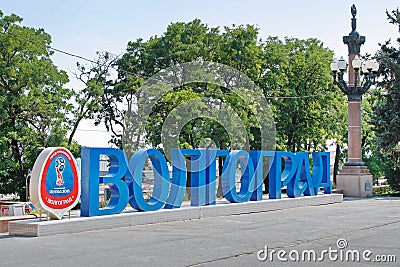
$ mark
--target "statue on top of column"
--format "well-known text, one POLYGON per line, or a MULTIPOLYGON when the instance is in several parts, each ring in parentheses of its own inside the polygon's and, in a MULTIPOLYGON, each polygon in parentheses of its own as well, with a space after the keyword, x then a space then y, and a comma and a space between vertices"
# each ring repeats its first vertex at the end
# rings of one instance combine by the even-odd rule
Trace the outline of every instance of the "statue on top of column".
POLYGON ((355 5, 353 4, 351 7, 351 12, 352 16, 351 23, 352 30, 348 36, 344 36, 343 39, 344 44, 348 45, 348 48, 349 54, 360 54, 360 49, 361 45, 365 43, 365 36, 360 36, 360 35, 356 30, 356 18, 357 10, 355 5))

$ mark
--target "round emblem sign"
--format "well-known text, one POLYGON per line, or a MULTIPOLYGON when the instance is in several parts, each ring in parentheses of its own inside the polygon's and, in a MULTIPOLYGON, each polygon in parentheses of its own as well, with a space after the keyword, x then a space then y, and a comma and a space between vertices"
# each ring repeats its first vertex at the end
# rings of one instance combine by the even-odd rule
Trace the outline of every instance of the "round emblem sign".
POLYGON ((35 162, 32 172, 30 187, 30 194, 33 205, 40 209, 48 211, 52 216, 60 220, 64 214, 75 206, 79 200, 80 194, 80 182, 76 166, 76 162, 73 156, 69 150, 65 148, 55 147, 51 147, 43 150, 35 162))

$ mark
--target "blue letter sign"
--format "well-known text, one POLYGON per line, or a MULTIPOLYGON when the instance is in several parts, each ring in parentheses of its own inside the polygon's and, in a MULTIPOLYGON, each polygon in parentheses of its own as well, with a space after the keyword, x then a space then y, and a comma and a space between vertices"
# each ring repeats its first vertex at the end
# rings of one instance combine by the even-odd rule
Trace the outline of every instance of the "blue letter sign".
POLYGON ((191 206, 215 205, 217 184, 216 163, 218 157, 225 157, 222 172, 222 190, 225 198, 230 202, 245 202, 250 200, 257 201, 262 200, 262 190, 263 182, 269 171, 269 199, 281 199, 282 188, 286 187, 287 197, 313 196, 317 195, 322 187, 325 194, 331 194, 332 190, 330 179, 330 157, 329 152, 312 152, 313 165, 310 171, 309 153, 301 152, 296 153, 277 151, 253 151, 235 150, 231 151, 221 150, 173 149, 169 152, 171 156, 172 174, 171 178, 167 162, 163 154, 155 149, 139 150, 128 160, 122 150, 110 148, 86 148, 82 149, 82 173, 81 216, 93 216, 120 213, 129 204, 138 211, 154 211, 162 208, 171 209, 180 207, 184 197, 188 173, 190 173, 191 206), (149 201, 144 200, 142 190, 142 173, 147 157, 151 160, 154 171, 154 186, 153 193, 149 201), (104 208, 99 207, 99 183, 109 184, 111 191, 110 203, 104 208), (107 155, 110 160, 110 167, 108 172, 105 176, 100 176, 99 165, 100 155, 107 155), (241 172, 237 179, 237 167, 239 163, 241 172), (236 188, 239 181, 240 187, 239 192, 236 188))

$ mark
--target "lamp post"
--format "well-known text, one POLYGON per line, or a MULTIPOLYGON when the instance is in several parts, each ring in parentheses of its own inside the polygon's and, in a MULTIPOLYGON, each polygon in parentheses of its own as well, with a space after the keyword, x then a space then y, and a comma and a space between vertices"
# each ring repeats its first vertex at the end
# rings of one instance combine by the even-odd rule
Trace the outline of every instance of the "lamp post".
MULTIPOLYGON (((343 77, 347 69, 347 62, 342 58, 338 61, 331 62, 331 68, 334 82, 340 89, 343 93, 347 95, 348 99, 348 160, 344 165, 363 166, 361 144, 361 106, 362 96, 375 82, 379 65, 376 60, 369 59, 363 62, 358 55, 355 55, 351 63, 352 68, 354 72, 353 74, 349 74, 349 79, 353 78, 353 80, 349 80, 348 85, 343 77), (361 76, 363 76, 363 80, 361 80, 361 76)), ((349 67, 349 73, 351 70, 349 67)))
POLYGON ((331 63, 331 67, 334 84, 338 86, 344 94, 348 96, 348 101, 362 100, 362 96, 375 82, 377 76, 377 72, 379 68, 379 63, 374 59, 369 59, 363 62, 362 62, 360 58, 357 54, 352 61, 352 67, 354 71, 353 81, 349 81, 349 85, 344 81, 343 76, 347 69, 347 62, 341 57, 340 61, 335 61, 331 63), (361 74, 364 78, 361 84, 361 74))
POLYGON ((337 189, 343 190, 344 196, 363 197, 372 196, 372 176, 367 168, 362 161, 361 136, 361 115, 362 117, 361 106, 362 96, 375 82, 379 65, 376 60, 369 59, 365 61, 360 60, 360 50, 361 46, 365 41, 365 36, 361 36, 356 30, 356 17, 357 11, 354 3, 351 8, 351 12, 352 16, 351 23, 352 30, 349 35, 343 37, 344 44, 348 45, 349 59, 349 66, 343 57, 339 60, 331 63, 331 68, 334 82, 348 98, 348 158, 345 165, 337 176, 337 189), (343 78, 348 68, 348 84, 343 78))

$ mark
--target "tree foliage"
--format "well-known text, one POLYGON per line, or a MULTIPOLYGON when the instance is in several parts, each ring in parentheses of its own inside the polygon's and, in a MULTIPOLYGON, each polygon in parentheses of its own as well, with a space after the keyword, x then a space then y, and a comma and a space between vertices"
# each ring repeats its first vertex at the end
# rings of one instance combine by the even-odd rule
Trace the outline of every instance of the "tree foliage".
POLYGON ((363 154, 362 157, 370 172, 374 178, 378 178, 384 175, 386 167, 385 161, 379 147, 379 143, 375 131, 375 127, 373 123, 374 117, 374 108, 378 105, 379 101, 380 90, 377 88, 372 88, 363 96, 362 107, 362 136, 361 142, 363 154))
MULTIPOLYGON (((95 125, 100 124, 104 116, 102 116, 108 109, 113 108, 107 101, 110 89, 112 92, 112 81, 110 80, 111 70, 116 60, 114 56, 107 52, 97 52, 98 58, 94 61, 89 66, 77 63, 78 72, 75 74, 75 78, 79 81, 83 83, 84 87, 81 89, 73 92, 73 107, 71 111, 71 115, 68 122, 71 131, 70 131, 68 139, 68 146, 73 142, 73 138, 82 120, 87 119, 95 119, 95 125)), ((106 129, 113 132, 109 127, 106 129)), ((109 125, 105 123, 107 127, 109 125)))
MULTIPOLYGON (((344 96, 332 85, 329 65, 333 56, 332 52, 323 46, 321 42, 315 39, 300 40, 295 38, 287 38, 283 41, 275 37, 270 37, 265 41, 259 39, 258 29, 252 25, 243 25, 221 28, 210 28, 198 19, 188 23, 171 23, 163 35, 151 37, 147 42, 140 39, 128 43, 127 51, 118 62, 119 75, 118 92, 124 92, 123 95, 136 98, 136 104, 141 96, 134 94, 144 81, 161 70, 191 61, 201 62, 210 61, 221 63, 237 69, 252 79, 263 91, 272 106, 276 122, 278 149, 297 151, 302 150, 319 150, 325 148, 327 138, 342 139, 345 129, 344 96), (289 96, 299 98, 285 98, 289 96)), ((162 125, 169 113, 183 102, 196 97, 207 97, 218 110, 218 103, 227 104, 238 114, 248 133, 247 148, 259 149, 259 127, 249 107, 238 97, 222 86, 208 83, 196 83, 186 84, 183 79, 174 91, 163 97, 151 114, 148 125, 140 134, 146 133, 150 145, 157 146, 161 143, 162 125)), ((217 122, 203 118, 193 120, 183 128, 180 137, 180 145, 186 147, 196 147, 199 142, 205 138, 211 138, 219 148, 231 149, 227 131, 217 122)))
MULTIPOLYGON (((400 37, 397 41, 398 47, 391 46, 390 40, 381 45, 380 49, 376 55, 380 65, 380 72, 382 80, 379 84, 381 88, 381 94, 377 101, 378 102, 374 111, 374 117, 373 121, 378 141, 378 145, 386 163, 387 167, 385 173, 389 183, 393 189, 400 190, 400 37)), ((400 13, 398 9, 391 12, 387 12, 389 22, 400 27, 400 13)))
POLYGON ((264 45, 264 75, 261 79, 266 96, 271 98, 277 130, 277 145, 279 150, 298 151, 326 150, 326 140, 332 138, 341 141, 345 132, 345 97, 332 85, 329 64, 332 60, 333 55, 331 51, 323 47, 322 43, 316 39, 310 39, 302 40, 294 38, 286 38, 282 41, 275 37, 269 37, 264 45))
POLYGON ((64 71, 60 71, 52 62, 50 58, 51 54, 49 47, 51 40, 50 36, 43 30, 20 26, 21 18, 15 15, 6 16, 0 10, 0 151, 1 155, 0 168, 0 193, 19 193, 20 197, 25 197, 25 179, 36 158, 42 147, 53 146, 60 146, 65 140, 67 128, 65 115, 70 107, 67 101, 71 96, 71 91, 63 87, 68 80, 68 76, 64 71))

